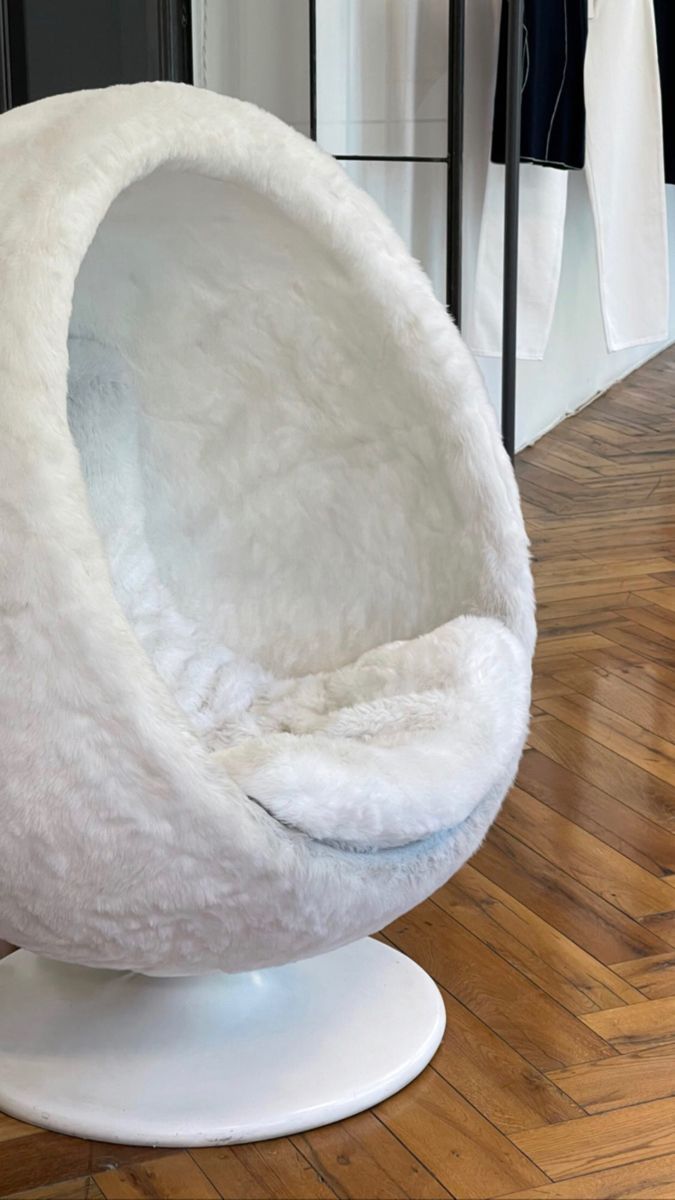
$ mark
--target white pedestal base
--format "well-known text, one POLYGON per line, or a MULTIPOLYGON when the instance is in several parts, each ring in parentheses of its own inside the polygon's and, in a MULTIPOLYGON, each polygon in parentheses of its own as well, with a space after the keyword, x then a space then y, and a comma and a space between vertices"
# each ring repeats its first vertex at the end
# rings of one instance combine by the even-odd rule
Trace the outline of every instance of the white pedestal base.
POLYGON ((245 974, 163 979, 70 966, 18 952, 0 963, 0 1110, 33 1124, 86 1138, 143 1145, 182 1146, 235 1143, 286 1135, 336 1121, 376 1104, 412 1081, 431 1059, 443 1034, 445 1015, 439 991, 427 974, 402 954, 370 938, 298 964, 245 974))

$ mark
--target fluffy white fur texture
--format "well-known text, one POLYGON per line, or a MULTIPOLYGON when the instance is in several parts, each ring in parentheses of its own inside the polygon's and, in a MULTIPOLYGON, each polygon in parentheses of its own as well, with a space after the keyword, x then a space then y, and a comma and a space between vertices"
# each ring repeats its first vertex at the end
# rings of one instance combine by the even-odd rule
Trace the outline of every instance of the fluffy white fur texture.
POLYGON ((0 722, 0 937, 65 960, 164 973, 263 966, 330 949, 375 929, 431 892, 476 848, 513 776, 525 737, 534 624, 527 546, 515 486, 475 365, 423 276, 381 213, 328 156, 270 116, 246 104, 175 85, 146 84, 53 98, 0 117, 0 272, 0 722))

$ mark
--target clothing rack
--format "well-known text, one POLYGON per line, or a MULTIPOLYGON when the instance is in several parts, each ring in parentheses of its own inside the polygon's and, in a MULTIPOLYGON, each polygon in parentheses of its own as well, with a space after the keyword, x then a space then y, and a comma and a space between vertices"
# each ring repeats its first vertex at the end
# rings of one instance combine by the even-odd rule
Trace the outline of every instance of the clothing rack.
MULTIPOLYGON (((522 37, 525 0, 508 0, 508 29, 504 247, 501 415, 502 436, 506 450, 513 460, 515 450, 517 315, 518 235, 521 100, 523 68, 522 37)), ((446 306, 461 329, 462 305, 462 165, 463 152, 465 0, 448 0, 447 152, 442 156, 335 155, 341 161, 426 162, 445 163, 447 170, 446 201, 447 220, 446 237, 446 306)), ((317 140, 317 0, 309 0, 309 44, 310 136, 317 140)))
MULTIPOLYGON (((465 0, 448 0, 448 40, 447 137, 446 153, 441 156, 335 154, 338 161, 432 163, 445 164, 447 173, 446 192, 447 231, 446 236, 446 305, 459 327, 461 323, 461 294, 462 290, 461 259, 463 117, 465 0)), ((317 7, 316 0, 309 0, 309 85, 310 137, 317 141, 317 7)))
POLYGON ((503 280, 502 369, 501 384, 501 428, 504 445, 512 461, 515 453, 517 341, 517 304, 520 158, 523 63, 523 38, 524 0, 508 0, 507 83, 505 173, 504 261, 503 280))

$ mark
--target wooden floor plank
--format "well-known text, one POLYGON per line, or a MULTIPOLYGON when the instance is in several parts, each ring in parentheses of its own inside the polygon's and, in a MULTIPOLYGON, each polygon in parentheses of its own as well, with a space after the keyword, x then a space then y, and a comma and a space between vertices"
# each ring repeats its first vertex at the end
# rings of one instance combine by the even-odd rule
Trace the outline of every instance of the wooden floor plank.
POLYGON ((539 664, 547 658, 556 655, 570 653, 582 655, 586 652, 607 646, 607 639, 600 634, 592 633, 581 633, 562 636, 558 638, 538 643, 535 652, 535 663, 539 664))
POLYGON ((659 999, 675 995, 675 950, 664 954, 614 965, 613 970, 629 982, 645 996, 649 999, 659 999))
POLYGON ((564 857, 566 872, 578 881, 630 916, 637 917, 665 911, 672 907, 672 891, 667 882, 657 878, 583 829, 572 820, 555 812, 534 797, 518 788, 513 788, 498 819, 498 826, 520 840, 552 862, 559 862, 564 857))
POLYGON ((675 641, 675 621, 672 613, 647 602, 644 595, 634 598, 640 600, 639 604, 631 604, 620 608, 620 614, 625 623, 630 623, 661 635, 669 642, 675 641))
POLYGON ((512 1193, 500 1200, 675 1200, 675 1153, 645 1160, 639 1159, 628 1165, 595 1172, 567 1180, 561 1183, 552 1183, 538 1188, 512 1193))
POLYGON ((558 1181, 596 1170, 620 1166, 675 1152, 675 1098, 667 1098, 588 1117, 584 1120, 544 1127, 514 1135, 513 1140, 552 1180, 558 1181))
MULTIPOLYGON (((395 1200, 407 1196, 413 1200, 436 1200, 452 1194, 431 1171, 439 1156, 433 1143, 429 1140, 429 1155, 420 1160, 374 1113, 365 1113, 337 1125, 332 1125, 294 1137, 292 1141, 326 1184, 340 1197, 348 1197, 352 1200, 370 1200, 374 1197, 395 1200)), ((450 1103, 447 1120, 452 1121, 457 1109, 455 1103, 450 1103)), ((410 1102, 410 1090, 406 1089, 400 1103, 410 1102)), ((448 1098, 448 1091, 443 1092, 443 1104, 448 1098)), ((230 1192, 231 1200, 239 1200, 238 1196, 230 1192)), ((287 1200, 295 1200, 292 1194, 287 1200)))
POLYGON ((588 782, 615 796, 624 804, 670 832, 675 833, 675 788, 629 761, 597 741, 593 741, 582 731, 551 716, 543 716, 534 722, 529 734, 530 745, 580 776, 588 782))
POLYGON ((499 1130, 508 1135, 519 1130, 584 1116, 579 1106, 513 1049, 486 1024, 443 989, 447 1018, 446 1034, 434 1061, 434 1069, 499 1130))
POLYGON ((608 965, 631 958, 663 953, 670 947, 642 924, 627 916, 590 889, 579 883, 556 864, 549 861, 500 828, 495 828, 472 861, 479 871, 602 963, 608 965))
POLYGON ((675 745, 667 739, 651 733, 627 718, 582 695, 566 695, 545 698, 538 702, 544 710, 606 748, 648 773, 671 785, 675 785, 675 745))
MULTIPOLYGON (((553 603, 575 600, 578 606, 580 601, 590 598, 596 601, 598 597, 613 598, 624 594, 643 593, 645 600, 655 604, 652 593, 654 586, 654 577, 646 572, 613 574, 604 572, 600 574, 596 566, 596 578, 589 573, 584 578, 566 582, 552 582, 537 586, 537 606, 553 603)), ((672 591, 664 583, 660 589, 667 594, 672 591)))
POLYGON ((468 865, 435 895, 434 902, 493 949, 571 1012, 576 1014, 602 1008, 613 1008, 622 1003, 640 1002, 643 998, 639 991, 611 969, 607 968, 499 886, 468 865))
POLYGON ((377 1108, 378 1117, 432 1169, 435 1175, 458 1200, 481 1200, 505 1188, 506 1178, 513 1179, 516 1186, 528 1186, 545 1181, 546 1177, 531 1161, 432 1070, 425 1073, 409 1087, 377 1108))
POLYGON ((660 939, 668 944, 671 948, 675 948, 675 910, 669 912, 646 917, 642 919, 641 923, 657 935, 660 939))
POLYGON ((603 632, 606 639, 626 648, 634 651, 647 661, 654 661, 661 664, 675 665, 675 645, 670 638, 648 628, 643 624, 635 622, 624 622, 615 626, 610 625, 604 627, 603 632))
POLYGON ((644 869, 658 876, 675 871, 675 835, 620 801, 615 797, 589 783, 579 775, 532 747, 524 756, 519 771, 518 781, 522 789, 538 799, 644 869))
POLYGON ((628 1106, 656 1099, 675 1095, 675 1047, 671 1050, 659 1048, 657 1052, 651 1051, 625 1054, 613 1059, 604 1059, 594 1063, 583 1064, 550 1073, 549 1079, 590 1114, 628 1106))
POLYGON ((580 1018, 618 1051, 624 1053, 675 1044, 675 996, 644 1003, 585 1015, 580 1018))
POLYGON ((39 1129, 35 1126, 21 1122, 4 1114, 0 1114, 0 1142, 10 1141, 17 1138, 29 1136, 35 1133, 40 1133, 39 1129))
POLYGON ((642 592, 643 598, 649 601, 656 606, 664 608, 671 612, 675 612, 675 588, 669 587, 663 587, 656 589, 648 589, 643 591, 637 586, 631 590, 642 592))
POLYGON ((118 1168, 132 1162, 147 1161, 161 1153, 145 1147, 121 1146, 67 1137, 55 1133, 41 1132, 0 1142, 0 1197, 18 1191, 77 1178, 104 1170, 118 1168))
POLYGON ((585 649, 575 657, 580 660, 600 667, 608 672, 614 671, 618 673, 623 672, 628 666, 637 667, 644 669, 648 665, 657 668, 660 666, 646 659, 636 651, 612 641, 605 637, 600 645, 590 649, 585 649))
POLYGON ((406 953, 415 948, 416 959, 456 998, 488 1025, 534 1067, 544 1071, 614 1053, 601 1036, 587 1037, 592 1032, 581 1020, 571 1014, 501 957, 432 902, 427 902, 388 928, 387 933, 393 943, 406 953))
POLYGON ((574 670, 559 672, 556 678, 559 682, 568 686, 570 691, 586 697, 620 716, 628 719, 645 730, 672 741, 675 736, 675 693, 656 697, 623 676, 603 671, 597 667, 590 667, 585 670, 574 670))
MULTIPOLYGON (((614 656, 606 657, 601 664, 609 672, 614 672, 633 686, 647 693, 664 704, 675 705, 675 668, 648 661, 633 655, 633 662, 622 662, 614 656)), ((583 662, 593 657, 593 652, 586 659, 576 656, 583 662)))
POLYGON ((311 1200, 328 1200, 336 1194, 325 1178, 289 1139, 278 1139, 250 1145, 196 1149, 190 1153, 196 1164, 224 1200, 311 1200))
POLYGON ((144 1198, 162 1197, 166 1200, 219 1200, 219 1193, 186 1151, 157 1158, 147 1163, 136 1163, 117 1170, 98 1173, 93 1179, 106 1200, 136 1200, 144 1198))
POLYGON ((3 1200, 102 1200, 102 1193, 91 1176, 86 1176, 78 1179, 73 1179, 54 1184, 44 1185, 34 1189, 24 1190, 3 1198, 3 1200))

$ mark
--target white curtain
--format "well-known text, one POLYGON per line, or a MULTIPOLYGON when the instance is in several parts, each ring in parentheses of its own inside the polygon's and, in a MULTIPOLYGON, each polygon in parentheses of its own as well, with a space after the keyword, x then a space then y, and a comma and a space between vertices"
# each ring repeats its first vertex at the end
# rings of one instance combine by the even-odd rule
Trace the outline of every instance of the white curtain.
POLYGON ((305 134, 309 134, 308 0, 192 0, 194 77, 196 85, 252 102, 273 113, 305 134))

